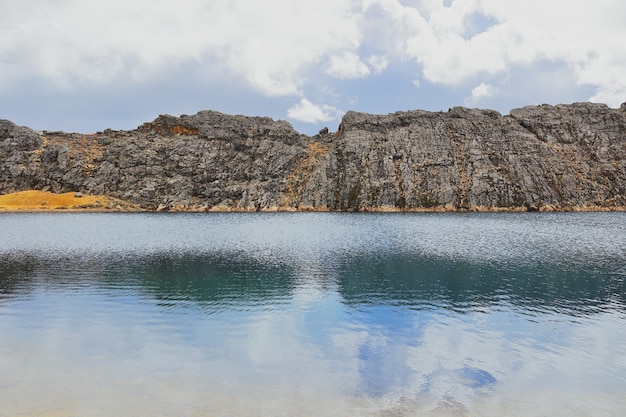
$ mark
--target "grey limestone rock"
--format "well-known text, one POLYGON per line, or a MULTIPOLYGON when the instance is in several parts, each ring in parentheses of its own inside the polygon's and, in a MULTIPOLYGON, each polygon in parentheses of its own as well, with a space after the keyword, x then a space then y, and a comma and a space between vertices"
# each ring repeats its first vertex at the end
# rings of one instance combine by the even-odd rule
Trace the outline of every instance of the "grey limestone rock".
POLYGON ((313 137, 298 134, 288 122, 262 117, 233 116, 211 111, 177 117, 162 115, 132 131, 107 130, 91 135, 57 132, 39 133, 0 119, 0 194, 29 189, 103 194, 137 204, 148 210, 342 210, 528 210, 625 209, 626 200, 626 106, 613 110, 602 104, 576 103, 569 105, 528 106, 503 115, 495 111, 455 107, 446 112, 408 111, 382 115, 347 112, 336 133, 323 129, 313 137))

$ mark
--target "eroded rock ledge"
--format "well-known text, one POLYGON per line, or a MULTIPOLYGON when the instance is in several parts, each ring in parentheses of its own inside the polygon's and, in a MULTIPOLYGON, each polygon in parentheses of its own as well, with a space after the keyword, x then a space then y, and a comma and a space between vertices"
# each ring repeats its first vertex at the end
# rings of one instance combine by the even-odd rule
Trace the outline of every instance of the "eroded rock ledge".
POLYGON ((299 134, 287 122, 258 117, 232 116, 210 111, 178 117, 164 115, 131 131, 107 130, 90 135, 59 132, 37 132, 0 119, 0 194, 34 190, 108 196, 148 210, 211 211, 427 211, 450 210, 623 210, 626 206, 626 104, 615 110, 602 104, 578 103, 569 105, 523 107, 504 116, 494 111, 456 107, 446 112, 409 111, 383 115, 348 112, 335 134, 324 130, 312 137, 299 134))

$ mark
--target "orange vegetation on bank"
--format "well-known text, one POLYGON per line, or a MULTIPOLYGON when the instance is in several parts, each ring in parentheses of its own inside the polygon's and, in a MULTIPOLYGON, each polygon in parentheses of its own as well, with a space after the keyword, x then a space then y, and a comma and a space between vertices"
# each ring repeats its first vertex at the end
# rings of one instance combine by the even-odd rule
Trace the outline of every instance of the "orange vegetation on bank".
POLYGON ((123 209, 127 210, 132 208, 132 206, 122 201, 105 196, 81 195, 80 193, 70 192, 59 194, 48 192, 34 190, 30 190, 3 195, 0 195, 0 210, 11 211, 16 211, 23 210, 27 211, 50 210, 96 210, 123 209))

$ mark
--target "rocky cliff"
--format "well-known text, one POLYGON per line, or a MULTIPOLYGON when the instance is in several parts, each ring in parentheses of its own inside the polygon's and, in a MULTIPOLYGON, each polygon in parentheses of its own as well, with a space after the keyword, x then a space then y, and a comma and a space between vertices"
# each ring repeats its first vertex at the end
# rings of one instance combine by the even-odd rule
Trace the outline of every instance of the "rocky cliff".
POLYGON ((579 103, 569 105, 531 106, 513 110, 506 117, 494 111, 455 107, 447 112, 408 111, 379 116, 348 111, 335 134, 324 130, 312 137, 299 134, 287 122, 258 117, 231 116, 211 111, 177 117, 164 115, 131 131, 106 130, 90 135, 47 131, 40 133, 0 119, 0 194, 29 190, 105 195, 141 206, 144 210, 346 210, 517 210, 624 209, 626 205, 626 104, 616 110, 601 104, 579 103))

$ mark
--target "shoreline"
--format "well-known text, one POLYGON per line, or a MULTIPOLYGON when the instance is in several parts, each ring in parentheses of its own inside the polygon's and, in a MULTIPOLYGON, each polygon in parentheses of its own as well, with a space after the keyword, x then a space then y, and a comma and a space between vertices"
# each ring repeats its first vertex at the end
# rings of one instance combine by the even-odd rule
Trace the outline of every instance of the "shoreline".
POLYGON ((365 207, 357 209, 337 210, 326 207, 306 206, 295 207, 283 206, 275 206, 259 209, 252 207, 246 208, 223 206, 190 206, 176 205, 169 207, 160 206, 155 208, 150 208, 115 198, 103 195, 84 195, 79 192, 70 192, 57 194, 45 191, 29 190, 8 194, 0 195, 0 213, 43 213, 56 212, 131 213, 230 213, 248 213, 261 212, 268 213, 325 212, 348 213, 473 213, 534 212, 626 212, 626 206, 577 206, 557 207, 552 205, 523 207, 498 207, 472 206, 468 208, 459 208, 451 206, 442 206, 403 208, 389 206, 373 207, 365 207))

